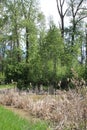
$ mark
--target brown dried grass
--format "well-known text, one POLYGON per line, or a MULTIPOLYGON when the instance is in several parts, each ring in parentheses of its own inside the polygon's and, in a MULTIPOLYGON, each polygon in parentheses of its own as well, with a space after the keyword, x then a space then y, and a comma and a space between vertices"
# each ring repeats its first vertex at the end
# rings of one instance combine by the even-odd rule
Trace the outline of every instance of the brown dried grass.
POLYGON ((67 127, 72 129, 73 130, 76 128, 77 130, 81 128, 79 127, 84 127, 85 120, 87 123, 87 91, 83 97, 82 94, 78 93, 75 91, 70 91, 72 90, 66 91, 62 91, 58 90, 58 95, 54 96, 48 95, 34 95, 24 94, 20 94, 17 92, 10 92, 7 94, 1 94, 0 97, 0 104, 5 105, 13 106, 13 107, 26 110, 27 111, 32 115, 36 117, 38 117, 45 120, 52 122, 52 123, 54 127, 53 129, 58 130, 63 130, 63 128, 67 127))

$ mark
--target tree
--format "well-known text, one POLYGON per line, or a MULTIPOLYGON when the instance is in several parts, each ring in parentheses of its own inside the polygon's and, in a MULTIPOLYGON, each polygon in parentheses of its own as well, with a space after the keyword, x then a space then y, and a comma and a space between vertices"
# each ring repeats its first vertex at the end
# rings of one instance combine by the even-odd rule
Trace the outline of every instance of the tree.
POLYGON ((16 54, 17 62, 21 62, 21 53, 20 55, 21 47, 21 26, 20 28, 21 16, 20 5, 20 1, 15 0, 13 1, 7 0, 9 1, 5 1, 5 5, 7 17, 8 18, 7 21, 7 25, 9 26, 7 34, 8 41, 8 45, 11 49, 15 50, 14 49, 16 50, 16 54))
POLYGON ((3 74, 4 71, 4 61, 6 50, 6 41, 7 37, 6 39, 7 27, 7 19, 6 10, 4 10, 4 4, 1 0, 0 7, 0 16, 1 14, 0 21, 0 58, 1 56, 0 61, 0 67, 3 74))
POLYGON ((26 43, 26 63, 30 62, 29 61, 29 51, 31 45, 32 47, 32 42, 37 41, 35 39, 37 36, 37 28, 36 24, 38 23, 39 10, 38 9, 38 4, 36 0, 29 0, 31 1, 27 0, 21 0, 22 9, 23 19, 23 26, 25 30, 25 34, 26 40, 25 39, 26 43))
POLYGON ((51 72, 49 76, 50 82, 56 83, 54 82, 56 82, 56 78, 58 74, 57 70, 58 68, 58 66, 61 62, 61 58, 64 52, 64 45, 62 40, 61 35, 58 29, 53 22, 50 26, 50 27, 47 33, 45 45, 44 48, 45 46, 45 50, 46 52, 45 53, 46 57, 44 57, 48 59, 48 63, 50 72, 51 72))
POLYGON ((64 24, 64 19, 67 13, 68 9, 69 10, 68 6, 65 10, 64 12, 64 10, 65 0, 56 0, 58 13, 60 17, 61 23, 60 22, 61 35, 63 39, 64 37, 64 27, 65 29, 64 24))
POLYGON ((80 25, 81 26, 80 22, 86 18, 87 16, 87 7, 85 5, 86 3, 85 2, 87 1, 83 0, 69 0, 68 4, 69 4, 70 7, 69 12, 69 18, 71 15, 71 41, 72 47, 74 45, 75 37, 77 33, 76 34, 78 26, 80 25))

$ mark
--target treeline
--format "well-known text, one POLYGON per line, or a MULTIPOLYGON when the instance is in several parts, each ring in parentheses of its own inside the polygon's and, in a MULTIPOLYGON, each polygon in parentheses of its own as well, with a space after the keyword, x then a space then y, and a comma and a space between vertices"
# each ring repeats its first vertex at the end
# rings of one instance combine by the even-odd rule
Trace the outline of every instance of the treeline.
POLYGON ((79 2, 69 0, 69 4, 70 8, 67 8, 65 13, 62 15, 63 12, 60 13, 60 7, 64 8, 63 7, 65 0, 62 4, 60 0, 58 4, 58 0, 57 2, 57 6, 60 16, 60 18, 62 18, 61 16, 65 17, 66 13, 70 18, 70 26, 65 27, 64 24, 64 20, 61 20, 60 27, 61 28, 57 27, 52 19, 49 20, 49 28, 46 28, 45 20, 45 16, 44 15, 41 11, 38 3, 37 0, 5 0, 0 3, 0 63, 1 81, 4 77, 5 82, 10 83, 13 79, 13 81, 18 82, 18 86, 20 89, 29 87, 29 86, 31 82, 34 86, 42 84, 45 86, 53 85, 56 88, 60 87, 57 85, 61 82, 61 88, 65 88, 69 87, 67 80, 68 78, 72 78, 73 74, 71 70, 72 70, 72 67, 78 75, 79 80, 80 79, 82 78, 86 79, 87 75, 86 74, 86 57, 86 44, 87 36, 84 32, 84 26, 82 25, 85 25, 84 19, 87 15, 87 9, 84 5, 84 0, 79 0, 79 2), (79 11, 80 7, 84 7, 84 10, 79 11), (76 13, 71 11, 75 11, 71 9, 75 9, 76 13), (62 6, 59 7, 59 5, 63 5, 62 6), (69 15, 69 11, 71 12, 69 15), (80 18, 78 17, 81 16, 80 18))

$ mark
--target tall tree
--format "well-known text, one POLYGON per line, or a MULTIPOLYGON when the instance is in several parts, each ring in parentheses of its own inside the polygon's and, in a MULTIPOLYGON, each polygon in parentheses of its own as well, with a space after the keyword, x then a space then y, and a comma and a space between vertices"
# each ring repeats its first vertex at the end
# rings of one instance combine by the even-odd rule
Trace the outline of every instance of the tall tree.
POLYGON ((70 9, 67 7, 64 12, 65 4, 66 0, 56 0, 58 13, 60 17, 61 22, 60 24, 61 34, 61 35, 64 39, 64 27, 65 29, 64 24, 64 19, 67 13, 68 10, 70 9))
POLYGON ((21 0, 22 7, 23 21, 23 25, 25 30, 26 42, 26 61, 28 64, 29 60, 29 50, 32 42, 31 39, 33 40, 33 39, 37 34, 37 29, 36 25, 38 16, 38 4, 36 0, 29 0, 31 1, 27 0, 21 0))
MULTIPOLYGON (((21 56, 19 51, 20 49, 20 28, 19 24, 21 19, 21 14, 19 10, 20 10, 20 6, 19 2, 15 0, 14 1, 6 0, 8 1, 3 1, 3 8, 5 15, 3 15, 5 18, 4 26, 3 31, 3 36, 5 36, 6 42, 6 46, 8 46, 10 47, 11 51, 14 49, 16 49, 16 61, 19 62, 21 61, 21 56)), ((7 48, 9 47, 5 47, 7 48)))
POLYGON ((11 28, 12 34, 12 39, 14 43, 14 47, 16 48, 17 52, 17 61, 20 62, 21 61, 20 48, 20 25, 19 27, 20 23, 21 16, 20 9, 20 2, 19 2, 16 0, 15 0, 11 3, 10 4, 10 5, 8 9, 10 14, 10 18, 11 26, 12 30, 11 28))
POLYGON ((4 70, 4 61, 6 50, 6 34, 8 29, 7 28, 7 19, 6 10, 4 9, 4 5, 3 1, 1 1, 0 6, 0 66, 2 73, 4 70))
POLYGON ((58 66, 61 62, 61 58, 63 54, 64 50, 64 45, 62 40, 61 35, 58 29, 55 25, 55 24, 52 23, 50 26, 50 28, 47 33, 45 45, 45 49, 47 53, 46 52, 46 56, 48 60, 48 65, 49 63, 51 68, 52 67, 51 69, 50 67, 51 72, 52 76, 51 78, 53 78, 50 80, 55 82, 56 77, 58 73, 57 72, 57 68, 58 66))
POLYGON ((74 45, 75 37, 77 33, 76 34, 78 26, 78 25, 82 25, 79 23, 87 17, 87 7, 85 5, 87 2, 84 0, 69 0, 68 4, 69 4, 70 7, 69 12, 69 17, 71 17, 71 41, 72 47, 74 45))

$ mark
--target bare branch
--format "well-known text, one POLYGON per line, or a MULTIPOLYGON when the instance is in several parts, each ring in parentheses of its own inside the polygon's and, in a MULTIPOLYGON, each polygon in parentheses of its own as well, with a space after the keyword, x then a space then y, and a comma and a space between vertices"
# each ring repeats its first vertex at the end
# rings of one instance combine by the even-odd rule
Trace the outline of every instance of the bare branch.
POLYGON ((76 22, 75 24, 77 25, 79 22, 85 18, 87 18, 87 15, 86 15, 82 17, 79 17, 79 18, 76 22))
POLYGON ((61 14, 59 6, 58 0, 56 0, 58 12, 60 16, 61 14))
POLYGON ((75 14, 75 17, 77 13, 80 8, 81 4, 82 4, 83 0, 81 0, 77 7, 75 14))
POLYGON ((60 6, 61 7, 62 7, 61 0, 59 0, 60 6))
POLYGON ((62 5, 63 6, 65 1, 66 0, 63 0, 62 5))
POLYGON ((70 7, 68 7, 65 11, 63 16, 65 16, 70 7))

